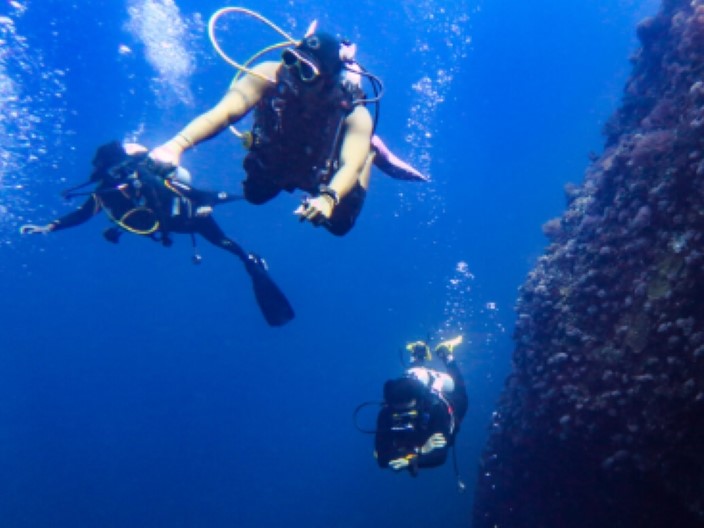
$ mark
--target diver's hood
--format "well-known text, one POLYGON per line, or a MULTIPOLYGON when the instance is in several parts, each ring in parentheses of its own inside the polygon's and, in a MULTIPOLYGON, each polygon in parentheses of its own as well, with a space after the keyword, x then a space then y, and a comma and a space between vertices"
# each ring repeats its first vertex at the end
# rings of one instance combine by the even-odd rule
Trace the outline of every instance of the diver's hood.
POLYGON ((337 76, 343 70, 343 62, 340 56, 341 42, 339 39, 330 34, 322 32, 317 32, 303 39, 296 49, 317 64, 324 75, 329 78, 337 76))
POLYGON ((421 400, 426 391, 426 387, 418 379, 409 377, 400 378, 389 380, 385 383, 383 390, 385 403, 392 405, 400 405, 405 404, 413 400, 421 400))
POLYGON ((102 178, 107 173, 108 169, 126 161, 129 157, 120 141, 115 140, 100 146, 97 150, 92 161, 94 169, 91 175, 91 181, 96 181, 102 178))

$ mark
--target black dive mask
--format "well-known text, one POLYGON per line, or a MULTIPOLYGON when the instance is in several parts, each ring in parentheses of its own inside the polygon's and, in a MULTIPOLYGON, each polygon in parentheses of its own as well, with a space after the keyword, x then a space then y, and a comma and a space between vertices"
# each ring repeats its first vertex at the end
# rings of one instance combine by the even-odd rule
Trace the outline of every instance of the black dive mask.
POLYGON ((282 60, 284 67, 295 72, 300 80, 304 83, 308 84, 315 83, 322 75, 320 69, 314 60, 310 59, 306 54, 294 49, 287 49, 282 54, 282 60))

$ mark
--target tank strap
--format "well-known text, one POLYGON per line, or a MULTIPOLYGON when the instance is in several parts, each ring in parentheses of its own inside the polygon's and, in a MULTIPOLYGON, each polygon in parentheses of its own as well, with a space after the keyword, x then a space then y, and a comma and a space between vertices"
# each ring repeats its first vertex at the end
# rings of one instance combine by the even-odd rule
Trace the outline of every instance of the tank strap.
POLYGON ((324 165, 319 172, 319 183, 328 184, 336 167, 336 164, 341 147, 344 126, 347 118, 354 110, 358 104, 354 104, 354 93, 351 93, 355 87, 352 85, 347 86, 344 82, 337 84, 335 89, 337 100, 336 108, 337 108, 338 119, 332 141, 329 148, 327 157, 323 160, 324 165))
POLYGON ((450 434, 453 435, 456 427, 456 420, 453 406, 442 392, 434 390, 431 391, 437 395, 438 399, 447 407, 448 412, 450 416, 450 434))

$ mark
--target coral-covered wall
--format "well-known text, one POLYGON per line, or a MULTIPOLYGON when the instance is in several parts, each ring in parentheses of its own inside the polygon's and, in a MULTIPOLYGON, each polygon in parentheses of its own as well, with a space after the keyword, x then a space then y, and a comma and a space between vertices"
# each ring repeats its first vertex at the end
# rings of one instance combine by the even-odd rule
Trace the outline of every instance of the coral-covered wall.
POLYGON ((633 57, 633 72, 626 86, 623 103, 607 125, 605 152, 588 168, 582 185, 566 187, 568 206, 562 217, 545 223, 544 230, 551 243, 523 285, 518 299, 513 373, 506 382, 481 463, 474 512, 474 528, 676 527, 704 527, 704 0, 665 0, 658 15, 639 24, 640 51, 633 57))

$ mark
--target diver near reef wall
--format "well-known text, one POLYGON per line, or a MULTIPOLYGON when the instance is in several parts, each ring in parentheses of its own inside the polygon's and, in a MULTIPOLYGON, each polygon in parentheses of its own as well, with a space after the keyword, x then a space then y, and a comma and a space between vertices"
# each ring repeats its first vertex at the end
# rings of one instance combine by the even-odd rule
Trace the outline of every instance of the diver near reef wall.
MULTIPOLYGON (((411 364, 401 377, 386 381, 383 388, 384 399, 378 414, 375 431, 359 431, 376 434, 374 455, 380 468, 388 468, 398 472, 406 469, 412 477, 418 474, 419 469, 436 467, 445 463, 449 449, 453 447, 463 419, 468 409, 468 397, 464 379, 454 356, 454 348, 462 342, 462 336, 444 341, 435 347, 435 353, 445 366, 445 373, 425 366, 432 358, 430 347, 423 341, 412 342, 405 347, 411 357, 411 364)), ((452 457, 460 491, 465 488, 459 477, 456 458, 452 457)), ((360 409, 374 402, 366 402, 357 407, 355 418, 360 409)))
MULTIPOLYGON (((378 78, 363 69, 354 59, 356 46, 324 32, 316 32, 314 23, 300 43, 276 28, 288 40, 277 47, 285 47, 280 60, 260 62, 251 68, 234 63, 245 75, 235 77, 227 93, 215 107, 196 118, 168 142, 156 148, 150 155, 157 160, 178 165, 183 152, 216 135, 254 111, 253 131, 240 134, 248 151, 244 161, 246 176, 243 182, 244 198, 252 204, 264 204, 284 190, 290 192, 299 189, 311 194, 295 212, 300 220, 324 227, 334 235, 343 236, 352 229, 364 203, 373 163, 393 177, 413 181, 427 181, 426 177, 391 153, 374 132, 376 122, 365 105, 370 102, 378 105, 381 94, 369 99, 361 89, 361 77, 369 79, 376 91, 382 87, 378 78)), ((236 11, 262 18, 242 8, 225 8, 223 12, 236 11)), ((211 17, 211 28, 219 14, 211 17)))
MULTIPOLYGON (((263 259, 242 249, 236 242, 225 235, 212 216, 214 206, 240 199, 241 197, 223 192, 202 191, 191 187, 187 182, 190 178, 184 169, 161 164, 148 157, 146 148, 133 144, 123 145, 115 140, 98 148, 92 163, 94 168, 89 181, 68 191, 66 197, 87 195, 86 201, 76 210, 43 226, 28 224, 19 228, 22 234, 44 234, 70 228, 84 223, 103 210, 115 226, 107 229, 103 234, 108 241, 117 243, 122 233, 126 232, 149 237, 167 247, 172 244, 171 233, 190 234, 193 238, 197 233, 214 245, 236 256, 244 265, 252 280, 256 299, 267 322, 273 326, 283 325, 295 316, 287 299, 270 277, 263 259), (75 190, 90 184, 95 185, 94 191, 76 194, 75 190)), ((194 255, 194 262, 199 262, 200 256, 194 255)))

